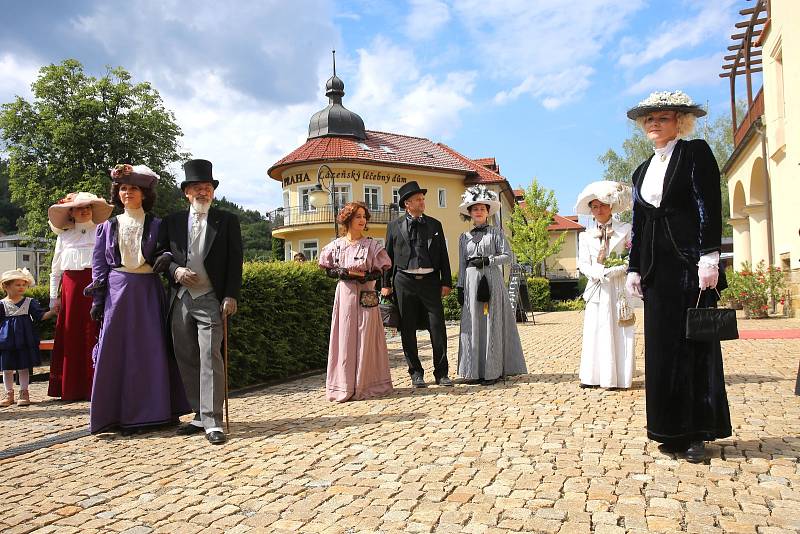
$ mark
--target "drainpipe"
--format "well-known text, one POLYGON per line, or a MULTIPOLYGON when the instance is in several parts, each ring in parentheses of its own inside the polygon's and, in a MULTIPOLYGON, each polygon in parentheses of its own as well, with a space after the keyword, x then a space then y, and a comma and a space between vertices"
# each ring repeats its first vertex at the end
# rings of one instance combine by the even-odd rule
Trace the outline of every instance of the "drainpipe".
POLYGON ((767 148, 766 129, 763 120, 763 115, 757 119, 756 130, 761 138, 762 158, 764 165, 764 169, 767 182, 766 193, 767 222, 768 236, 768 258, 770 266, 774 266, 773 235, 773 227, 771 203, 771 181, 769 172, 767 152, 767 148))

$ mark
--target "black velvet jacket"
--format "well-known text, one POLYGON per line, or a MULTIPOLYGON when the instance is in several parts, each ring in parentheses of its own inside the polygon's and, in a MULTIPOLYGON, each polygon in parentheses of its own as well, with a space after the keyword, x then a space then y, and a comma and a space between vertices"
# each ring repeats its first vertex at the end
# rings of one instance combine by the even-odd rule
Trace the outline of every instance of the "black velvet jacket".
MULTIPOLYGON (((411 251, 406 216, 403 215, 388 223, 385 248, 392 261, 392 268, 385 272, 383 278, 383 287, 392 287, 392 282, 394 275, 398 269, 404 270, 408 267, 411 251)), ((438 273, 441 286, 452 287, 452 280, 450 266, 443 229, 440 221, 425 214, 428 238, 428 249, 434 271, 438 273)))
MULTIPOLYGON (((205 239, 206 253, 204 264, 216 296, 221 301, 227 296, 238 300, 242 281, 243 259, 243 248, 239 220, 234 214, 212 207, 208 212, 205 239)), ((168 215, 161 223, 158 240, 159 249, 171 253, 172 258, 167 277, 171 287, 170 303, 180 287, 174 278, 176 268, 186 266, 188 251, 188 222, 189 212, 187 210, 168 215)))
POLYGON ((643 281, 647 281, 655 266, 656 242, 666 241, 677 258, 688 265, 695 266, 701 255, 720 250, 721 234, 721 198, 719 169, 709 145, 702 139, 688 141, 679 140, 674 149, 665 175, 661 205, 657 208, 644 201, 641 196, 642 183, 652 157, 641 164, 633 174, 633 214, 632 245, 629 261, 629 272, 640 272, 643 281))

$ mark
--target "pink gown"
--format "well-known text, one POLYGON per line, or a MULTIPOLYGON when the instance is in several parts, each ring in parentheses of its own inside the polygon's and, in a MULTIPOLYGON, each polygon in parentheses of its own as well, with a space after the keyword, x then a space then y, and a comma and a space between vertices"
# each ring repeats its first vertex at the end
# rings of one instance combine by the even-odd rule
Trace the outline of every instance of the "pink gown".
MULTIPOLYGON (((328 400, 342 402, 349 400, 361 400, 391 393, 392 388, 387 349, 383 325, 378 307, 364 307, 359 304, 359 291, 374 290, 376 281, 361 282, 340 280, 337 285, 332 315, 326 383, 326 395, 328 400)), ((364 238, 351 244, 344 238, 338 238, 322 249, 318 264, 324 268, 343 268, 368 272, 386 270, 391 264, 391 260, 381 244, 370 238, 364 238)))

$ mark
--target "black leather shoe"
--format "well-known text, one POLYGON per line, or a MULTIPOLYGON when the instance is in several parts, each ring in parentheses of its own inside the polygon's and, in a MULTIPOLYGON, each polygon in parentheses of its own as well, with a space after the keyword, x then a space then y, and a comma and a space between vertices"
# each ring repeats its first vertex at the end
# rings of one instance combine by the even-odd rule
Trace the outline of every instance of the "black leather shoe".
POLYGON ((706 459, 706 454, 704 441, 692 441, 689 446, 686 450, 686 460, 692 463, 703 463, 706 459))
POLYGON ((580 383, 580 387, 583 388, 598 388, 599 386, 600 385, 595 385, 580 383))
POLYGON ((499 379, 497 378, 495 379, 485 379, 480 382, 481 385, 484 386, 488 386, 493 385, 497 383, 499 379))
POLYGON ((665 454, 672 454, 685 453, 689 446, 689 441, 672 441, 670 442, 663 443, 658 446, 659 451, 665 454))
POLYGON ((414 374, 416 375, 412 375, 411 379, 413 388, 426 388, 427 386, 422 375, 418 374, 414 374))
POLYGON ((198 426, 191 424, 187 423, 179 427, 176 431, 177 435, 185 436, 192 435, 197 433, 204 432, 204 428, 202 426, 198 426))
POLYGON ((223 432, 219 431, 213 431, 206 434, 206 439, 212 444, 216 445, 220 445, 226 442, 227 438, 223 432))
POLYGON ((120 428, 120 435, 124 437, 129 437, 133 435, 138 433, 138 429, 137 428, 127 427, 124 427, 120 428))
POLYGON ((436 384, 445 387, 453 387, 454 385, 453 381, 447 376, 442 376, 444 377, 436 378, 435 380, 436 384))

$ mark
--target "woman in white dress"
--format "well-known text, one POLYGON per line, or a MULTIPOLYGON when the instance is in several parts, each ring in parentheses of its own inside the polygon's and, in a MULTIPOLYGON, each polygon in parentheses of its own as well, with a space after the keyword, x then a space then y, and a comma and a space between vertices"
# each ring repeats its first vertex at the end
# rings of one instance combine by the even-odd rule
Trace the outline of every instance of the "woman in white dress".
POLYGON ((575 210, 578 214, 592 215, 597 223, 597 227, 579 234, 579 248, 578 269, 589 279, 582 297, 586 302, 581 360, 579 376, 581 387, 630 388, 635 368, 635 327, 629 318, 620 316, 620 311, 625 312, 624 305, 630 302, 625 286, 626 265, 605 266, 612 263, 622 263, 618 260, 626 255, 631 242, 631 225, 612 218, 612 214, 629 209, 631 200, 630 188, 618 182, 600 181, 589 184, 579 195, 575 210), (616 261, 608 260, 617 257, 616 261))

